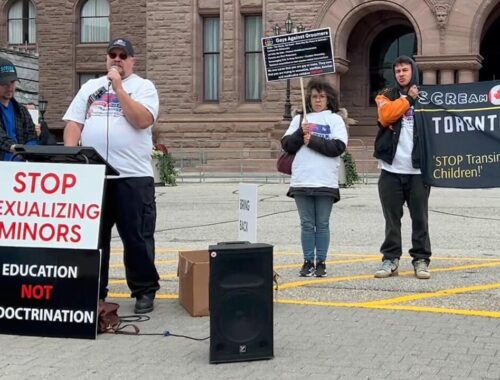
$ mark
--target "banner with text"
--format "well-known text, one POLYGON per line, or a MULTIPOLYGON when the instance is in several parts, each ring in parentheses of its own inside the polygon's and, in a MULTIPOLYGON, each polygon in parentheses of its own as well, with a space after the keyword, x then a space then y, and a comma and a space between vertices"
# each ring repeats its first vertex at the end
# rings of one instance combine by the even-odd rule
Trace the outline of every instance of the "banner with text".
POLYGON ((500 81, 495 81, 448 85, 420 86, 419 99, 415 106, 416 120, 417 127, 423 139, 422 175, 425 183, 438 187, 467 188, 479 188, 500 187, 500 81))
POLYGON ((44 248, 0 247, 0 333, 37 336, 78 338, 95 339, 97 331, 97 309, 100 263, 100 252, 96 250, 69 250, 44 248))
POLYGON ((0 246, 21 247, 39 247, 85 249, 98 249, 98 244, 105 173, 105 165, 85 165, 21 162, 0 162, 0 240, 0 246))
POLYGON ((331 33, 330 28, 326 28, 261 38, 262 49, 267 81, 275 81, 299 77, 312 76, 326 74, 335 72, 334 59, 331 38, 331 33))

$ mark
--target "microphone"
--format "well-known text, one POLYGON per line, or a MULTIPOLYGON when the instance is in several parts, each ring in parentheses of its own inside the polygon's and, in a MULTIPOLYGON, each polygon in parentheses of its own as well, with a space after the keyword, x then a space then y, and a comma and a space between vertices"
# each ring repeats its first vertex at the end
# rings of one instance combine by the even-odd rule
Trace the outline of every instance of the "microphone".
MULTIPOLYGON (((114 70, 119 72, 119 68, 118 67, 113 65, 112 67, 111 65, 108 71, 108 75, 110 71, 114 70)), ((112 81, 110 78, 108 81, 108 86, 106 87, 110 88, 112 85, 112 81)))

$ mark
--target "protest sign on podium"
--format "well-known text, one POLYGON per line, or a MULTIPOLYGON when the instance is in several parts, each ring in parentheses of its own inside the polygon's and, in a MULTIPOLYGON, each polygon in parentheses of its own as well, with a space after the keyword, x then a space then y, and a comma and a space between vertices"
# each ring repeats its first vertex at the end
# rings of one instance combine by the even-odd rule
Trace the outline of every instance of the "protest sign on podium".
POLYGON ((77 147, 73 149, 61 146, 40 147, 18 146, 15 152, 29 162, 13 161, 0 163, 0 266, 0 329, 0 333, 9 334, 86 338, 95 339, 97 331, 97 308, 100 266, 99 235, 102 210, 105 173, 118 173, 103 160, 93 148, 77 147))

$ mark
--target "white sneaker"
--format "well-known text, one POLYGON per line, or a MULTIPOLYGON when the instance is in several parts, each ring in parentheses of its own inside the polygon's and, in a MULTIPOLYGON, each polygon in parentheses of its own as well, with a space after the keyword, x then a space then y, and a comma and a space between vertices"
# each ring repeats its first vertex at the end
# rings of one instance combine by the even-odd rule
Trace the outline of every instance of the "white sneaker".
POLYGON ((399 259, 395 258, 397 259, 384 259, 380 268, 380 269, 375 272, 374 277, 377 278, 385 278, 393 276, 398 276, 398 273, 399 259))

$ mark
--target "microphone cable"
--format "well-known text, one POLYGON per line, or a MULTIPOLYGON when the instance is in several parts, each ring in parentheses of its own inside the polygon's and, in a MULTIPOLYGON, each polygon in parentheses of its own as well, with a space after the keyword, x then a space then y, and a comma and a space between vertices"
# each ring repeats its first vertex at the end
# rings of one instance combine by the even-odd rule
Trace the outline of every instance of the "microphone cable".
POLYGON ((107 96, 107 107, 106 128, 106 160, 108 163, 109 155, 109 128, 110 108, 111 102, 110 89, 112 84, 111 80, 108 81, 107 96))

